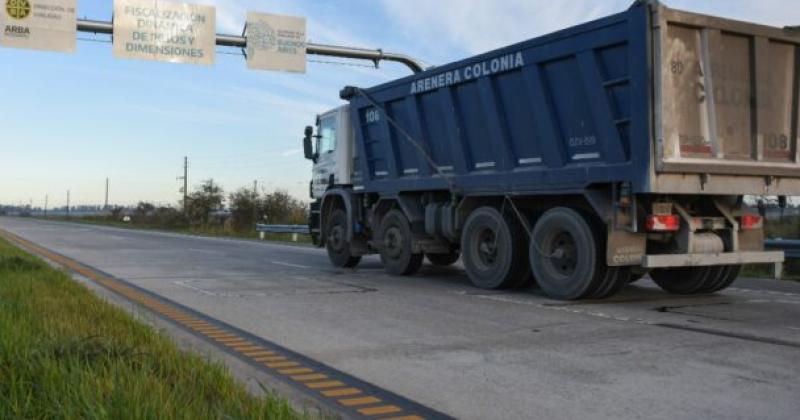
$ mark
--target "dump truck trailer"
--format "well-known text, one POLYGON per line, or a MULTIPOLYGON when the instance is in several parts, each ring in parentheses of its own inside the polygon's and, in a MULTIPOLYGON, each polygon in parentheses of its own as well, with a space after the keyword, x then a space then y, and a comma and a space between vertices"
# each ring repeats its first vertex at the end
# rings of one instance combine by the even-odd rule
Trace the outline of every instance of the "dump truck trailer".
POLYGON ((679 294, 710 293, 729 287, 745 264, 781 262, 783 253, 763 250, 763 218, 746 210, 744 195, 792 196, 800 194, 800 153, 798 146, 800 75, 800 33, 789 28, 777 28, 674 10, 656 2, 638 2, 624 12, 370 88, 345 87, 339 95, 350 103, 317 116, 316 127, 305 127, 305 156, 314 161, 309 225, 316 245, 326 247, 333 265, 354 268, 364 254, 378 253, 389 274, 408 275, 418 270, 425 257, 434 265, 449 265, 460 259, 473 285, 487 289, 517 287, 535 281, 548 296, 559 299, 604 298, 647 273, 662 289, 679 294))

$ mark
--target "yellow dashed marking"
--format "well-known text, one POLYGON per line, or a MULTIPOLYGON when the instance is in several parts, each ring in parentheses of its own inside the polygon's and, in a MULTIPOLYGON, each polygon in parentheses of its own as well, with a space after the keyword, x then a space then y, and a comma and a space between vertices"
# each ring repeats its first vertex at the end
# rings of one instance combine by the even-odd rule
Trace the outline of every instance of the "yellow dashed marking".
POLYGON ((249 357, 250 357, 254 358, 267 356, 274 355, 275 353, 265 350, 261 349, 263 350, 249 351, 243 351, 243 354, 249 357))
POLYGON ((237 351, 239 351, 246 354, 246 353, 251 352, 258 350, 263 350, 263 347, 256 345, 251 345, 249 346, 244 347, 240 348, 237 348, 237 351))
POLYGON ((251 347, 254 345, 252 343, 243 339, 240 339, 228 342, 222 342, 227 346, 237 350, 244 348, 251 347))
POLYGON ((286 357, 277 355, 272 355, 270 356, 256 357, 255 360, 262 363, 265 362, 277 362, 289 360, 286 357))
POLYGON ((204 321, 196 321, 195 318, 187 316, 174 316, 167 314, 170 318, 174 320, 182 323, 191 327, 191 326, 204 325, 208 325, 208 323, 204 321))
POLYGON ((214 339, 219 342, 224 344, 229 343, 237 342, 241 342, 245 341, 235 335, 227 334, 226 335, 218 337, 211 337, 214 339))
POLYGON ((357 410, 362 414, 371 416, 378 415, 388 414, 400 412, 403 410, 397 406, 391 405, 387 405, 383 406, 373 407, 359 409, 357 410))
POLYGON ((361 390, 354 388, 341 388, 343 389, 326 390, 321 392, 324 396, 329 397, 338 397, 356 395, 361 393, 361 390))
POLYGON ((313 370, 309 368, 290 368, 288 369, 282 369, 277 371, 281 374, 288 375, 304 374, 313 372, 313 370))
POLYGON ((216 327, 210 326, 196 326, 191 328, 194 330, 205 334, 219 333, 222 333, 223 331, 216 327))
POLYGON ((366 397, 352 398, 346 399, 342 399, 338 400, 341 405, 348 406, 357 406, 378 403, 383 401, 375 397, 368 396, 366 397))
POLYGON ((346 385, 339 381, 325 381, 323 382, 317 382, 305 383, 306 386, 312 389, 319 389, 339 387, 346 385))
POLYGON ((188 317, 177 317, 173 318, 175 319, 182 322, 186 325, 191 326, 197 326, 210 325, 209 323, 205 321, 197 320, 195 318, 186 316, 188 317))
POLYGON ((265 365, 269 368, 284 368, 300 366, 300 364, 296 362, 293 362, 288 361, 284 362, 279 362, 265 363, 265 365))
POLYGON ((219 333, 213 333, 205 334, 208 336, 212 338, 221 337, 234 337, 233 335, 223 330, 220 330, 223 332, 219 333))
POLYGON ((292 378, 291 379, 302 382, 314 380, 328 379, 328 375, 316 373, 318 374, 295 375, 290 377, 292 378))

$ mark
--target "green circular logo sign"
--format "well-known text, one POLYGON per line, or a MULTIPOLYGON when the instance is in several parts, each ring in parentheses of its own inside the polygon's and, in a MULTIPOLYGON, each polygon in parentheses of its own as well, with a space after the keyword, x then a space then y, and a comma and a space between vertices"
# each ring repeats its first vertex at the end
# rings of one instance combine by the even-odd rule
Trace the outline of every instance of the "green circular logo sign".
POLYGON ((31 6, 29 0, 6 0, 6 10, 8 14, 11 18, 20 20, 27 18, 30 14, 31 10, 31 6))

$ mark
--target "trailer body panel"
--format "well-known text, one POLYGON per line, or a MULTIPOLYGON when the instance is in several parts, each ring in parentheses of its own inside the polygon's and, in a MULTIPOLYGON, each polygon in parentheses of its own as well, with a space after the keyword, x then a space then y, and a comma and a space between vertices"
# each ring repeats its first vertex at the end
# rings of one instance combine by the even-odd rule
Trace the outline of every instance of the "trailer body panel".
POLYGON ((532 194, 582 190, 594 184, 629 182, 634 193, 740 194, 800 194, 800 159, 798 149, 799 36, 789 31, 673 10, 654 3, 642 2, 624 12, 430 70, 372 88, 350 98, 352 123, 359 156, 352 184, 359 190, 384 194, 455 189, 461 194, 532 194))

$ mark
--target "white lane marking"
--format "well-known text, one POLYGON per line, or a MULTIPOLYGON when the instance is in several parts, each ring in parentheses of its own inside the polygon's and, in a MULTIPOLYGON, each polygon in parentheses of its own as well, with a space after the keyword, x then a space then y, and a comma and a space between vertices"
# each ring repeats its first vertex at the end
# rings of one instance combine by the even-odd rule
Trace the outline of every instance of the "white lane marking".
POLYGON ((309 269, 313 267, 302 265, 289 263, 278 261, 271 261, 272 265, 273 264, 290 267, 294 268, 309 269))
POLYGON ((791 297, 800 297, 800 294, 796 293, 775 291, 770 290, 754 289, 735 287, 731 287, 726 290, 748 293, 765 294, 769 295, 791 297))
POLYGON ((644 319, 610 315, 602 312, 594 311, 588 309, 563 306, 552 306, 527 300, 501 295, 492 295, 470 294, 466 292, 460 291, 456 293, 478 298, 517 304, 527 305, 555 311, 559 311, 590 316, 600 318, 614 320, 624 322, 631 322, 639 324, 651 325, 657 323, 654 321, 649 321, 644 319))
POLYGON ((184 281, 174 281, 173 283, 179 286, 187 288, 201 293, 202 294, 209 296, 217 296, 217 294, 195 286, 193 286, 184 281))

